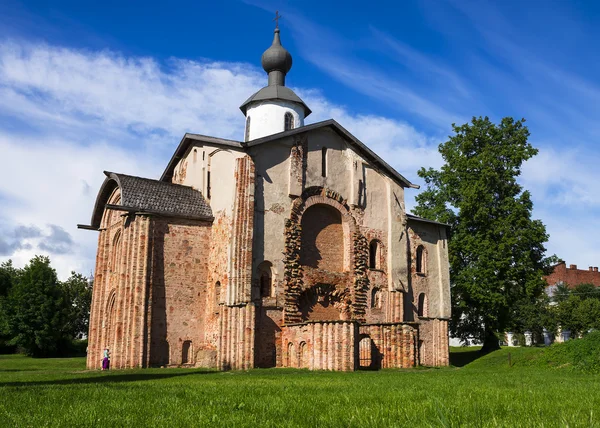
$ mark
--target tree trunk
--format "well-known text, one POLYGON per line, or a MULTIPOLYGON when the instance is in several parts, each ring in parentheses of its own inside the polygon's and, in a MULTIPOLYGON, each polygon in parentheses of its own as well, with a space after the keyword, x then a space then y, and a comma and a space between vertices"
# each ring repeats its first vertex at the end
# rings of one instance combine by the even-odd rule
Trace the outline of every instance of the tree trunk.
POLYGON ((482 353, 486 354, 494 351, 500 349, 499 341, 494 331, 486 331, 483 344, 481 351, 482 353))

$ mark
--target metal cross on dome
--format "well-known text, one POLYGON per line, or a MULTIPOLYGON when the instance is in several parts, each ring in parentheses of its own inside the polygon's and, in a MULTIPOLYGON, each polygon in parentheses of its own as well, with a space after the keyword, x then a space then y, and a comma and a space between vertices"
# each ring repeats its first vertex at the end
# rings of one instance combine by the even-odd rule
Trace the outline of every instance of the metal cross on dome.
POLYGON ((276 12, 276 15, 274 19, 272 20, 276 22, 276 28, 278 28, 279 19, 283 18, 281 17, 283 16, 279 15, 278 9, 276 12))

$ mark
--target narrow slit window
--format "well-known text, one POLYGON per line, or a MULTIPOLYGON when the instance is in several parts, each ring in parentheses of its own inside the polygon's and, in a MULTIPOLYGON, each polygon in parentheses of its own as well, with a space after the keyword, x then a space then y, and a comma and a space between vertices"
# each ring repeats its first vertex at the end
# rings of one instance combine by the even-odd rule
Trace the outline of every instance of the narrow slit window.
POLYGON ((372 269, 379 269, 380 267, 379 258, 380 252, 378 242, 375 240, 370 243, 369 260, 369 267, 372 269))
POLYGON ((211 182, 210 171, 208 171, 207 174, 207 199, 211 199, 211 182))
POLYGON ((286 131, 294 129, 294 119, 293 115, 289 112, 286 112, 284 116, 284 131, 286 131))
POLYGON ((420 245, 417 249, 416 254, 416 272, 420 274, 425 274, 426 257, 426 253, 424 247, 420 245))
POLYGON ((322 150, 322 177, 326 177, 327 175, 327 148, 323 147, 322 150))
POLYGON ((246 120, 245 136, 245 140, 246 142, 249 141, 250 131, 250 129, 251 119, 249 115, 246 120))

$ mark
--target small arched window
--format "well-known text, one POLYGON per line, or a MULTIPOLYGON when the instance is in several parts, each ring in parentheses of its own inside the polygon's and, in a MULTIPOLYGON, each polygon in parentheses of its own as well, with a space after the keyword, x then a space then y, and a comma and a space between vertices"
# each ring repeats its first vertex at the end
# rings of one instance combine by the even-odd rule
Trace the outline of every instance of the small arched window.
POLYGON ((218 306, 220 302, 221 296, 221 285, 220 281, 217 281, 215 284, 215 306, 218 306))
POLYGON ((369 251, 369 267, 372 269, 380 269, 380 245, 378 241, 377 240, 373 240, 370 244, 369 251))
POLYGON ((421 245, 417 248, 416 255, 416 273, 421 274, 425 274, 426 272, 426 253, 425 248, 421 245))
POLYGON ((250 128, 251 120, 250 116, 247 116, 246 121, 245 136, 245 140, 246 142, 249 141, 250 133, 250 128))
POLYGON ((420 293, 418 297, 418 303, 417 312, 418 316, 423 317, 427 317, 428 315, 428 307, 427 298, 425 293, 420 293))
POLYGON ((260 291, 260 298, 268 297, 272 297, 272 266, 270 262, 266 261, 260 264, 258 268, 259 281, 260 291))
POLYGON ((286 112, 284 116, 284 131, 286 131, 294 129, 294 119, 293 115, 289 112, 286 112))
POLYGON ((381 291, 379 288, 375 287, 372 289, 371 296, 371 308, 374 309, 381 309, 382 304, 381 303, 381 291))
POLYGON ((296 367, 296 357, 295 353, 296 353, 294 344, 291 341, 288 345, 287 366, 288 367, 296 367))
POLYGON ((113 243, 111 251, 111 259, 110 268, 112 272, 118 272, 118 266, 120 259, 120 250, 121 234, 121 230, 118 230, 115 235, 113 239, 113 243))

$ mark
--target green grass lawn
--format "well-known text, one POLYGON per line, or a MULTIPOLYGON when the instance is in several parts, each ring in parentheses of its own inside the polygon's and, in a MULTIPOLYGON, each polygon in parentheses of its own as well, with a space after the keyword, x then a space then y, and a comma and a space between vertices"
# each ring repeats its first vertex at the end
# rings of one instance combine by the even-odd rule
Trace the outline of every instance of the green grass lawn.
POLYGON ((454 350, 451 361, 459 367, 343 373, 280 369, 258 369, 245 372, 216 372, 199 369, 154 369, 101 372, 85 370, 85 359, 35 359, 10 355, 0 356, 0 427, 36 426, 256 426, 267 427, 300 426, 356 427, 371 426, 573 426, 600 426, 600 376, 531 363, 542 350, 538 348, 501 349, 482 358, 471 350, 454 350))

